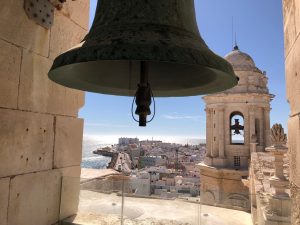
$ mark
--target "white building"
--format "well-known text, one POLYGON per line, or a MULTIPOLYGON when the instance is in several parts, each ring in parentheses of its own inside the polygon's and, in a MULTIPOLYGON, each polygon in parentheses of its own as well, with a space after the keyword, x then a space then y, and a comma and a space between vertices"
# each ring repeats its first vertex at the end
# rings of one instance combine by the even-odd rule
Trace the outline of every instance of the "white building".
POLYGON ((120 140, 119 141, 118 144, 121 145, 135 144, 139 144, 139 139, 137 138, 133 138, 122 137, 118 139, 120 140))
POLYGON ((150 175, 148 172, 144 171, 143 172, 139 172, 136 176, 132 177, 131 178, 130 182, 131 186, 132 191, 133 190, 135 195, 144 196, 149 196, 150 194, 150 175))

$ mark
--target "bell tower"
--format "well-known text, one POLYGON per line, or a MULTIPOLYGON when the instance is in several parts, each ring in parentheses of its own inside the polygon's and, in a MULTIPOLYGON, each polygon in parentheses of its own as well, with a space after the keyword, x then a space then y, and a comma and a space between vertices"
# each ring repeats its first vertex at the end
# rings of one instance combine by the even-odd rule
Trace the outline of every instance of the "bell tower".
POLYGON ((270 146, 270 102, 274 96, 270 94, 267 85, 268 79, 265 72, 260 71, 256 66, 253 60, 248 54, 241 52, 236 45, 233 50, 225 58, 233 67, 236 74, 239 78, 239 82, 237 86, 226 91, 215 94, 208 95, 203 98, 206 104, 206 142, 207 148, 206 157, 204 163, 200 164, 201 182, 201 200, 209 204, 214 204, 231 207, 237 207, 245 210, 249 210, 249 192, 248 188, 244 186, 242 180, 247 178, 248 174, 248 168, 250 157, 252 151, 264 151, 265 147, 270 146))

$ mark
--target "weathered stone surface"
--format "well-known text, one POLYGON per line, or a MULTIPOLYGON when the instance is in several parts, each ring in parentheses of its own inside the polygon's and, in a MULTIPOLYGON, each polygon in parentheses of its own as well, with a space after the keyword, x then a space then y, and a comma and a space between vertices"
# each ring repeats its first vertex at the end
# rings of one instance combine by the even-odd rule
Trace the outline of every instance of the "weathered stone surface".
POLYGON ((54 168, 61 168, 73 166, 78 166, 81 164, 82 152, 82 148, 83 126, 83 120, 74 118, 58 116, 56 119, 55 142, 54 155, 54 168))
POLYGON ((78 209, 79 200, 80 186, 80 174, 81 168, 80 166, 76 166, 74 167, 70 167, 59 169, 59 170, 62 174, 62 182, 61 197, 60 218, 60 219, 64 219, 73 215, 77 213, 78 209))
POLYGON ((62 177, 65 177, 76 178, 80 177, 81 173, 81 167, 79 166, 70 166, 72 167, 68 167, 60 168, 59 170, 61 173, 62 177))
POLYGON ((20 71, 21 57, 21 49, 7 42, 0 39, 0 50, 1 48, 0 55, 0 107, 15 108, 17 107, 18 88, 20 71))
POLYGON ((295 0, 283 0, 283 12, 285 20, 284 21, 284 31, 285 35, 284 39, 285 43, 285 55, 287 56, 289 53, 296 39, 296 33, 295 14, 295 0))
MULTIPOLYGON (((24 10, 24 0, 5 0, 0 3, 0 144, 0 177, 8 177, 0 179, 0 225, 46 225, 57 224, 60 214, 61 176, 67 177, 74 176, 79 185, 82 137, 82 120, 78 120, 79 126, 74 125, 68 130, 67 122, 63 119, 55 121, 55 115, 65 115, 67 120, 77 116, 79 108, 84 105, 84 93, 66 88, 56 84, 49 80, 47 74, 53 62, 49 58, 50 32, 52 40, 51 45, 53 49, 52 54, 56 54, 78 43, 85 34, 88 26, 88 14, 89 0, 68 1, 64 12, 56 12, 55 25, 52 30, 48 30, 38 25, 27 17, 24 10), (54 158, 54 139, 55 127, 57 127, 58 135, 57 149, 68 147, 68 151, 75 155, 71 159, 65 158, 58 160, 60 165, 66 166, 75 162, 76 167, 64 168, 60 170, 53 170, 54 158)), ((64 203, 62 207, 62 216, 72 214, 77 211, 79 189, 78 185, 65 185, 64 203)))
POLYGON ((20 83, 19 104, 19 108, 32 111, 49 113, 62 115, 77 116, 79 108, 84 104, 84 93, 80 91, 69 89, 55 83, 50 80, 47 75, 52 63, 52 61, 48 59, 29 52, 23 52, 23 59, 21 71, 20 83))
POLYGON ((291 112, 292 117, 289 118, 288 125, 288 140, 290 167, 291 196, 292 202, 292 224, 300 224, 300 208, 299 204, 300 194, 300 167, 299 163, 300 157, 300 121, 299 117, 300 109, 300 67, 299 63, 300 57, 300 42, 299 38, 300 32, 300 0, 283 0, 284 12, 285 51, 286 57, 286 83, 287 97, 290 104, 291 112))
POLYGON ((293 183, 299 187, 300 187, 300 163, 299 165, 300 159, 300 118, 299 116, 296 116, 289 118, 288 125, 288 140, 290 163, 290 179, 293 183))
POLYGON ((50 52, 50 58, 54 59, 55 58, 60 54, 79 44, 83 39, 87 32, 88 31, 75 23, 70 19, 64 16, 61 13, 57 12, 55 14, 54 23, 53 27, 51 29, 50 52))
POLYGON ((49 46, 50 32, 46 29, 38 25, 33 21, 29 19, 25 13, 23 6, 24 1, 18 0, 11 0, 7 1, 1 1, 0 14, 0 38, 35 52, 44 56, 48 56, 49 50, 49 46))
MULTIPOLYGON (((278 186, 277 184, 275 187, 276 180, 279 185, 281 177, 277 177, 280 179, 274 179, 274 168, 276 171, 276 162, 274 163, 274 157, 272 154, 265 152, 258 152, 260 153, 253 152, 251 155, 250 180, 251 203, 253 211, 251 213, 254 219, 253 224, 263 224, 268 225, 275 224, 290 225, 291 206, 291 202, 288 195, 284 192, 289 192, 288 187, 282 189, 282 191, 279 196, 277 191, 278 186)), ((285 171, 289 169, 287 164, 284 169, 282 169, 288 179, 288 175, 285 171)), ((282 182, 281 184, 289 183, 285 180, 281 180, 282 182)), ((285 163, 286 161, 285 157, 284 159, 285 163)))
POLYGON ((286 59, 286 74, 287 98, 289 102, 290 106, 291 115, 293 115, 300 112, 300 97, 299 99, 300 93, 300 66, 299 62, 300 58, 300 50, 299 52, 300 46, 300 39, 298 39, 294 45, 294 47, 290 52, 287 58, 286 59))
POLYGON ((60 12, 64 15, 69 18, 77 24, 86 30, 88 30, 89 22, 89 16, 90 2, 86 0, 79 0, 75 1, 68 1, 63 4, 63 7, 60 12))
POLYGON ((9 193, 9 186, 10 178, 4 178, 0 179, 0 224, 3 225, 7 225, 7 211, 8 207, 9 193))
POLYGON ((300 223, 300 188, 295 185, 292 182, 291 186, 291 190, 292 210, 292 216, 291 214, 292 220, 292 224, 295 225, 299 225, 300 223))
POLYGON ((53 117, 49 115, 45 115, 34 113, 5 109, 0 109, 0 149, 0 157, 1 161, 0 166, 0 177, 26 173, 50 169, 52 168, 53 156, 53 142, 54 138, 53 129, 53 117))
POLYGON ((237 171, 228 169, 218 169, 214 167, 210 167, 203 164, 199 164, 200 168, 201 186, 201 199, 205 204, 214 205, 218 205, 222 207, 229 208, 238 208, 246 211, 250 209, 249 198, 248 200, 249 191, 247 187, 242 183, 242 178, 248 176, 248 171, 244 170, 237 171))
POLYGON ((294 8, 295 12, 295 19, 296 33, 297 38, 300 34, 300 1, 298 0, 292 0, 295 1, 295 10, 294 8))
POLYGON ((40 172, 17 176, 11 180, 11 185, 9 205, 8 214, 8 224, 15 225, 31 225, 35 224, 42 225, 49 225, 53 224, 57 222, 59 217, 60 194, 61 182, 61 177, 59 171, 53 170, 52 171, 40 172))

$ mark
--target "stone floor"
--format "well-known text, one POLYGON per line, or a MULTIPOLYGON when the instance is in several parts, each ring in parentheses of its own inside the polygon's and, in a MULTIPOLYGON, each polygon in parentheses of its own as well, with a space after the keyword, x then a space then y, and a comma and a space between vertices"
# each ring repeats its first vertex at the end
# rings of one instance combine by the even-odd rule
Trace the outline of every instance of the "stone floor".
MULTIPOLYGON (((174 200, 166 200, 143 198, 139 198, 125 197, 124 206, 124 217, 125 215, 124 225, 197 225, 252 225, 251 216, 250 214, 245 212, 221 208, 201 205, 194 203, 186 202, 178 199, 174 200)), ((79 214, 73 221, 74 224, 91 225, 111 225, 120 224, 121 202, 121 197, 114 194, 105 194, 82 190, 80 196, 79 214)))

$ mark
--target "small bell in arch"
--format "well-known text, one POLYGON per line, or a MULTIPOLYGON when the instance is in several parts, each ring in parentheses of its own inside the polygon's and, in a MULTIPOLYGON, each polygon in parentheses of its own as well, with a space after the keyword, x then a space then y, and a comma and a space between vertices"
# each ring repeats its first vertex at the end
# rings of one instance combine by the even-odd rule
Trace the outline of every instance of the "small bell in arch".
POLYGON ((239 120, 240 119, 235 119, 235 124, 233 125, 231 125, 231 130, 235 131, 234 132, 233 134, 235 135, 239 135, 242 133, 240 132, 244 130, 244 126, 240 125, 239 120))

